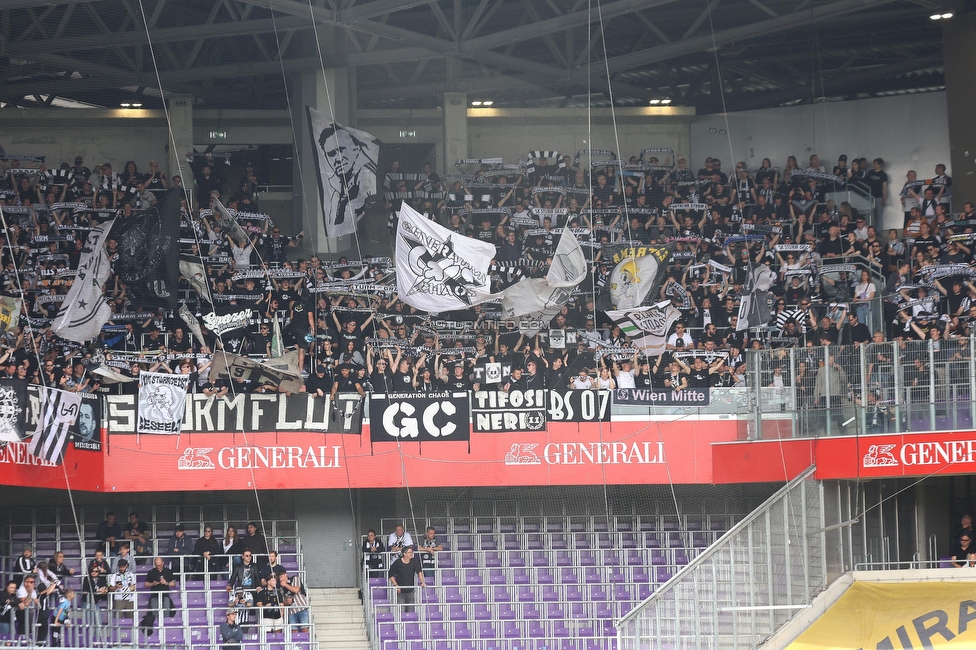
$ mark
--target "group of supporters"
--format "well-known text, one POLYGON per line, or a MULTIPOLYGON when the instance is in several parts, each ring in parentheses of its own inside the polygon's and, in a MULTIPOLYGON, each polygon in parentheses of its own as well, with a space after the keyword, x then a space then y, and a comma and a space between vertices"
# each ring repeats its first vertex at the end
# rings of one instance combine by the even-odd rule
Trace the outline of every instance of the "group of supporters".
POLYGON ((30 547, 25 548, 9 570, 11 576, 0 599, 0 638, 26 637, 42 644, 63 645, 65 628, 74 622, 102 626, 105 610, 111 610, 116 617, 133 619, 136 612, 137 594, 144 589, 152 593, 147 608, 139 620, 139 627, 147 636, 153 634, 158 617, 173 618, 176 614, 171 594, 181 580, 202 580, 205 575, 213 582, 225 580, 228 597, 226 616, 215 616, 225 643, 239 643, 250 626, 257 626, 263 632, 281 632, 287 624, 296 632, 309 632, 308 593, 298 574, 285 568, 254 521, 246 524, 246 534, 238 536, 234 526, 228 526, 222 538, 206 525, 202 536, 193 541, 182 525, 176 526, 173 535, 154 546, 149 526, 134 511, 123 526, 110 511, 96 531, 95 539, 103 544, 88 561, 82 576, 66 564, 64 552, 56 552, 50 561, 37 561, 30 547), (136 565, 153 564, 140 583, 136 576, 136 565), (79 618, 75 609, 91 612, 79 618))
MULTIPOLYGON (((235 187, 223 177, 223 160, 192 154, 193 187, 186 186, 180 252, 200 263, 209 295, 203 296, 191 278, 181 278, 181 299, 200 322, 201 337, 193 336, 177 314, 136 304, 122 279, 112 275, 103 290, 113 314, 99 336, 85 345, 62 340, 48 329, 73 281, 88 231, 107 219, 122 219, 153 204, 171 187, 183 187, 180 177, 167 178, 153 162, 145 174, 130 160, 118 174, 108 163, 89 171, 81 156, 55 170, 10 166, 0 181, 0 204, 5 220, 2 295, 23 299, 18 327, 7 327, 0 344, 0 376, 84 392, 135 392, 139 373, 145 370, 191 374, 190 390, 214 394, 277 390, 275 384, 210 377, 210 359, 218 349, 264 359, 290 347, 298 350, 305 391, 316 394, 480 389, 732 386, 745 382, 745 349, 868 343, 878 331, 882 340, 967 336, 976 305, 972 274, 973 204, 951 215, 951 181, 940 164, 928 180, 911 171, 898 199, 906 212, 904 230, 879 234, 870 215, 837 200, 835 192, 851 189, 873 197, 878 207, 894 200, 882 159, 839 159, 830 171, 813 155, 804 167, 791 156, 780 169, 766 159, 755 170, 740 161, 727 175, 720 160, 709 158, 697 172, 668 150, 648 149, 624 162, 608 151, 574 157, 536 150, 518 165, 492 161, 459 161, 458 174, 441 176, 428 164, 419 172, 402 170, 396 160, 383 173, 384 199, 392 223, 402 201, 459 234, 494 243, 493 289, 501 290, 525 277, 544 277, 564 226, 573 230, 591 261, 590 273, 552 320, 527 329, 506 320, 492 302, 437 316, 419 312, 397 296, 390 257, 322 261, 316 254, 296 260, 302 235, 287 237, 257 205, 257 179, 249 166, 235 187), (645 357, 602 308, 619 249, 658 245, 669 248, 668 263, 645 302, 669 301, 680 313, 662 355, 645 357), (768 321, 740 326, 740 304, 753 290, 758 266, 769 268, 768 321), (248 240, 230 238, 211 207, 214 197, 225 202, 248 240), (218 336, 208 325, 244 313, 249 316, 218 336), (101 364, 117 374, 112 384, 90 370, 101 364)), ((120 243, 109 237, 106 249, 114 256, 120 243)))

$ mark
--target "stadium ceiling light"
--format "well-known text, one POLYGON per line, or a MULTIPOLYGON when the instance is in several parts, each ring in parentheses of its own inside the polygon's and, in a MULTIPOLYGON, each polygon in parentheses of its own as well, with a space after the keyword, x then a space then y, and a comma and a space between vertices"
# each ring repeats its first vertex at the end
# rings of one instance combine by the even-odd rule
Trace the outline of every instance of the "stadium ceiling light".
POLYGON ((479 101, 472 101, 471 104, 473 106, 481 106, 483 102, 479 101))
POLYGON ((651 99, 650 101, 649 99, 649 104, 653 105, 657 105, 661 103, 663 101, 659 99, 651 99))
POLYGON ((941 17, 943 19, 949 19, 953 17, 953 13, 949 12, 942 14, 941 17))
POLYGON ((130 103, 120 103, 120 107, 124 108, 128 108, 132 106, 131 105, 130 103))
POLYGON ((929 16, 930 20, 934 20, 949 19, 953 17, 953 12, 947 12, 945 13, 936 13, 929 16))
POLYGON ((141 108, 143 104, 139 103, 134 103, 130 105, 133 108, 141 108))
POLYGON ((494 102, 491 100, 486 100, 481 103, 485 106, 492 106, 494 102))
POLYGON ((667 105, 671 103, 673 101, 669 98, 666 98, 661 100, 661 104, 667 105))

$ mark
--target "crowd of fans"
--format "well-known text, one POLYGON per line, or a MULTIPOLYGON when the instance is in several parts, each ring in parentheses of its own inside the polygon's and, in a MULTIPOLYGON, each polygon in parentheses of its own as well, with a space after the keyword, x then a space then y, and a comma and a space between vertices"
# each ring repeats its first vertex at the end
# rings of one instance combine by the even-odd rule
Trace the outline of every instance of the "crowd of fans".
POLYGON ((0 638, 31 638, 43 645, 63 646, 63 630, 73 622, 101 626, 107 609, 116 617, 134 619, 138 592, 145 590, 152 594, 137 626, 148 636, 154 632, 158 617, 173 618, 176 613, 171 593, 181 580, 203 580, 205 575, 213 583, 226 581, 227 603, 226 617, 216 616, 224 643, 239 642, 252 625, 264 632, 281 632, 287 624, 296 632, 309 632, 308 593, 299 575, 283 566, 256 522, 247 522, 245 535, 238 535, 234 526, 228 526, 222 538, 214 535, 214 529, 206 525, 200 538, 192 540, 182 525, 177 525, 171 536, 153 543, 149 526, 133 511, 124 525, 109 511, 93 537, 102 544, 81 572, 69 566, 62 551, 56 552, 49 561, 40 560, 28 546, 10 568, 10 578, 0 599, 0 638), (136 576, 136 566, 153 565, 140 580, 136 576), (77 609, 87 612, 79 621, 77 609))
MULTIPOLYGON (((520 164, 462 160, 455 175, 440 176, 428 163, 421 172, 405 172, 395 160, 383 173, 385 207, 393 223, 402 200, 456 232, 495 244, 494 290, 547 272, 562 226, 573 229, 592 262, 591 273, 556 316, 535 335, 523 334, 490 303, 439 316, 418 312, 396 296, 390 257, 326 261, 314 254, 297 260, 302 235, 288 237, 258 206, 257 179, 250 165, 235 186, 224 177, 220 158, 190 154, 193 184, 187 183, 181 234, 181 252, 203 264, 212 296, 206 301, 181 277, 181 298, 195 315, 253 312, 248 325, 217 337, 201 322, 202 340, 192 336, 178 315, 133 303, 124 283, 113 275, 103 291, 114 314, 97 339, 84 345, 58 339, 48 328, 70 286, 89 229, 100 223, 152 205, 169 187, 183 187, 180 177, 167 178, 153 161, 145 174, 130 160, 116 173, 108 162, 89 171, 81 156, 55 170, 11 166, 0 180, 0 202, 7 225, 1 279, 3 295, 24 298, 19 328, 5 332, 0 350, 0 375, 77 391, 135 392, 136 381, 110 385, 90 371, 101 363, 132 379, 145 370, 191 374, 191 390, 214 394, 274 390, 270 387, 209 377, 209 360, 217 349, 266 358, 282 347, 299 349, 307 393, 396 392, 477 389, 727 386, 744 385, 746 349, 859 344, 875 340, 967 337, 976 308, 976 288, 969 273, 976 222, 972 203, 951 215, 951 180, 939 164, 932 178, 919 180, 912 170, 897 196, 880 160, 840 158, 829 172, 814 154, 803 167, 791 156, 780 169, 765 158, 756 170, 740 162, 727 175, 718 159, 708 158, 697 172, 667 150, 646 150, 624 162, 612 156, 590 162, 551 152, 533 152, 520 164), (646 359, 599 306, 615 264, 613 252, 627 247, 661 244, 673 249, 666 271, 651 301, 670 300, 682 315, 668 335, 667 353, 646 359), (773 270, 769 323, 745 330, 738 328, 739 308, 757 264, 773 270), (871 211, 860 212, 834 193, 850 189, 874 197, 876 206, 898 200, 905 211, 904 229, 878 233, 871 211), (208 207, 217 196, 232 210, 251 241, 239 245, 226 235, 208 207), (485 381, 489 362, 506 369, 499 385, 485 381)), ((107 240, 109 255, 116 253, 118 241, 107 240)))

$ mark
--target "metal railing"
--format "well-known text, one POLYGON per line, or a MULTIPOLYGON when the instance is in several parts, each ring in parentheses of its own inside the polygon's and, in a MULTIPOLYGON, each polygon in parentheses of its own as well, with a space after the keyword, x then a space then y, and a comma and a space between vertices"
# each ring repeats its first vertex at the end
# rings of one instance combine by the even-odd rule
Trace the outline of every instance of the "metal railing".
POLYGON ((748 355, 750 402, 754 419, 750 427, 750 438, 760 438, 774 430, 777 437, 798 437, 927 431, 948 431, 972 429, 976 420, 976 357, 971 353, 976 339, 972 334, 969 338, 952 338, 935 341, 892 341, 858 345, 830 346, 750 351, 748 355))
POLYGON ((814 470, 812 466, 781 489, 617 623, 618 650, 754 648, 801 609, 807 607, 827 583, 824 549, 824 519, 822 486, 813 479, 814 470))

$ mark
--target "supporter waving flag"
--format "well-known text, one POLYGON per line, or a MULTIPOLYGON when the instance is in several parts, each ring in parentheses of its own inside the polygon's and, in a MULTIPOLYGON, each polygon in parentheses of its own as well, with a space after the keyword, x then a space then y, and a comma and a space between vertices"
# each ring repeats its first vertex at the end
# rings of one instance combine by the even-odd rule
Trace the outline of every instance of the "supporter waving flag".
POLYGON ((399 295, 404 302, 418 309, 433 312, 440 312, 461 309, 499 297, 490 293, 489 267, 496 250, 494 245, 458 234, 428 219, 404 203, 400 209, 396 243, 396 276, 399 295))
POLYGON ((20 441, 25 437, 26 429, 26 420, 29 408, 26 382, 13 379, 0 379, 0 446, 6 443, 20 441))
POLYGON ((674 323, 681 315, 680 311, 673 306, 669 300, 657 304, 635 309, 619 310, 608 310, 606 315, 615 321, 620 327, 622 332, 628 336, 634 346, 642 351, 645 356, 650 357, 659 355, 665 351, 668 332, 674 323))
POLYGON ((123 219, 116 219, 111 235, 118 243, 118 255, 114 268, 115 273, 125 285, 132 301, 143 307, 175 309, 177 304, 179 271, 179 238, 182 191, 170 190, 159 203, 147 210, 123 219))
POLYGON ((29 454, 57 464, 61 463, 65 445, 70 435, 70 430, 79 415, 82 398, 82 394, 44 387, 40 387, 41 395, 41 405, 36 427, 28 447, 29 454))
POLYGON ((19 320, 22 307, 22 299, 0 296, 0 335, 9 332, 17 333, 19 325, 19 320))
POLYGON ((108 320, 112 311, 103 296, 102 287, 111 274, 110 261, 104 246, 105 241, 115 222, 111 220, 104 223, 89 232, 80 258, 76 277, 58 315, 51 325, 51 330, 60 337, 80 343, 93 339, 97 336, 101 328, 108 320))

